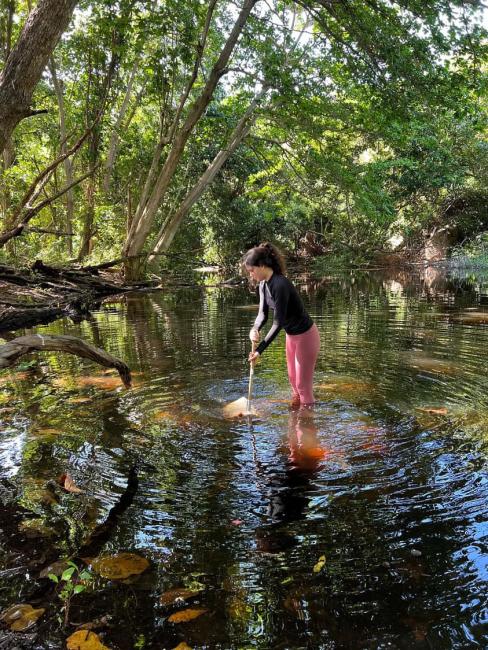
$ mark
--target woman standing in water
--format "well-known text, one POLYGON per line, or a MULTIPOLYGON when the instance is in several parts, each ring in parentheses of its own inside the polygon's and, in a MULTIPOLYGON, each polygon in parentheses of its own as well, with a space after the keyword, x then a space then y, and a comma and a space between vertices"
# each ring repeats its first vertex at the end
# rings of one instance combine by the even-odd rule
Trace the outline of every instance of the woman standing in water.
POLYGON ((259 342, 260 337, 259 332, 267 321, 270 307, 275 312, 272 326, 257 347, 255 352, 249 355, 249 362, 256 360, 276 337, 282 327, 286 333, 286 354, 288 375, 292 390, 292 406, 310 406, 314 404, 313 387, 313 375, 320 347, 320 339, 318 329, 306 311, 299 295, 293 284, 285 276, 285 266, 283 257, 276 247, 268 243, 264 243, 249 250, 242 260, 251 278, 259 284, 259 312, 249 336, 252 342, 259 342))

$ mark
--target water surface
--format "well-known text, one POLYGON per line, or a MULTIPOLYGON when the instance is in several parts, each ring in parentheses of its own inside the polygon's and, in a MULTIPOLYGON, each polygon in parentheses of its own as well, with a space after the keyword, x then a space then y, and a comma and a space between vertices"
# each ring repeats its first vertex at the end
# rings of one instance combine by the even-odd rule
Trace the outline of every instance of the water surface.
MULTIPOLYGON (((248 332, 255 313, 255 295, 242 288, 188 288, 128 296, 107 302, 90 319, 76 324, 67 319, 28 331, 77 335, 127 361, 134 372, 134 387, 126 392, 116 375, 82 360, 55 353, 37 356, 37 363, 2 373, 0 472, 3 504, 22 506, 20 519, 37 519, 52 530, 29 530, 29 541, 22 547, 11 534, 0 543, 0 607, 29 600, 37 586, 37 570, 29 569, 28 549, 39 543, 62 555, 75 552, 125 492, 130 468, 136 467, 138 484, 134 499, 113 530, 102 553, 134 552, 150 560, 149 570, 127 582, 97 579, 88 592, 73 599, 71 619, 79 624, 109 613, 112 622, 104 631, 104 643, 111 648, 174 648, 183 640, 192 648, 487 648, 487 495, 488 403, 487 399, 488 295, 482 281, 445 282, 436 288, 407 276, 393 280, 366 276, 323 280, 317 285, 300 278, 296 281, 321 334, 322 346, 316 374, 316 407, 313 413, 289 411, 283 334, 267 350, 255 372, 255 419, 225 420, 222 407, 247 393, 248 332), (208 610, 193 622, 174 624, 167 617, 185 605, 162 606, 161 594, 177 586, 200 591, 188 605, 208 610), (45 483, 67 471, 84 492, 51 504, 45 493, 45 483)), ((38 626, 44 647, 57 648, 67 635, 55 621, 56 600, 38 626)))

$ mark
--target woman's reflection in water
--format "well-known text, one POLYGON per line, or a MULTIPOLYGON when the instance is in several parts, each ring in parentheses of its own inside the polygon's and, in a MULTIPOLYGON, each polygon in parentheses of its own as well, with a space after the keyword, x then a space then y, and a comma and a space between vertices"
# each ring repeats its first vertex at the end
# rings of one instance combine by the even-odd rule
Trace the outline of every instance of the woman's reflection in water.
POLYGON ((297 542, 294 536, 286 530, 288 523, 306 518, 306 510, 309 500, 307 493, 313 487, 311 483, 320 468, 326 453, 319 445, 318 438, 318 428, 316 424, 314 412, 306 408, 302 408, 297 411, 290 411, 286 451, 287 458, 285 471, 270 474, 265 471, 259 473, 266 476, 266 484, 268 504, 267 512, 270 524, 256 529, 257 549, 265 553, 278 553, 294 546, 297 542))

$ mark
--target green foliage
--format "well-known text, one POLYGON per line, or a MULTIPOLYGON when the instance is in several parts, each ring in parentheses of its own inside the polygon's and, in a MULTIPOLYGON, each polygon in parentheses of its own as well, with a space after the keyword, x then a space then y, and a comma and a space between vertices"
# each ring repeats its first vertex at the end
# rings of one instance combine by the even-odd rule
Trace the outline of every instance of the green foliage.
POLYGON ((58 597, 63 602, 62 611, 64 611, 64 626, 67 627, 69 620, 69 614, 72 598, 76 595, 85 591, 93 579, 93 575, 88 571, 81 569, 71 560, 67 561, 68 568, 65 569, 60 577, 52 573, 48 574, 48 578, 61 588, 58 591, 58 597))
MULTIPOLYGON (((365 2, 354 0, 347 3, 258 3, 240 39, 227 72, 192 135, 157 216, 155 227, 159 230, 217 154, 263 82, 269 86, 251 132, 183 222, 172 246, 175 256, 196 248, 207 261, 226 264, 259 240, 272 239, 292 253, 300 254, 304 234, 313 232, 338 261, 361 260, 387 245, 392 234, 401 234, 413 243, 434 226, 454 221, 468 237, 486 228, 486 190, 488 183, 488 148, 486 144, 486 77, 487 41, 474 6, 443 0, 365 2)), ((137 209, 158 140, 168 128, 194 69, 196 55, 202 55, 182 118, 202 88, 235 19, 235 7, 227 2, 215 6, 203 53, 199 49, 209 5, 197 1, 154 3, 150 0, 83 0, 72 24, 56 50, 54 60, 63 89, 66 128, 70 145, 99 117, 91 135, 72 161, 75 179, 98 164, 93 177, 74 188, 73 245, 76 254, 88 229, 91 262, 120 257, 129 219, 137 209), (117 146, 108 188, 105 180, 107 158, 116 134, 117 146), (118 122, 129 82, 133 85, 122 121, 118 122)), ((8 228, 18 205, 36 174, 58 155, 61 146, 57 116, 59 109, 51 75, 47 71, 36 92, 35 104, 49 112, 21 122, 15 133, 13 160, 4 166, 0 187, 0 208, 3 228, 8 228)), ((20 264, 41 256, 49 264, 69 261, 67 237, 31 232, 0 250, 0 260, 20 264)), ((37 213, 32 226, 64 233, 68 227, 66 194, 37 213)), ((67 183, 63 166, 59 166, 42 191, 43 198, 54 194, 67 183)), ((12 38, 17 38, 28 4, 17 2, 12 38)), ((169 149, 167 145, 155 167, 160 170, 169 149)), ((147 250, 155 241, 156 230, 148 237, 147 250)), ((7 26, 4 19, 0 31, 4 43, 7 26)), ((161 270, 172 263, 161 259, 161 270)))

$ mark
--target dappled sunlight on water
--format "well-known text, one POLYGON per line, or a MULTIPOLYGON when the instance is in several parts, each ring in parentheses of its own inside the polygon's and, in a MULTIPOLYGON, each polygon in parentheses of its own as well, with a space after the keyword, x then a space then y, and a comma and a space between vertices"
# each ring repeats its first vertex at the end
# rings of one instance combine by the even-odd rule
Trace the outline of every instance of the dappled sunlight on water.
MULTIPOLYGON (((285 371, 283 334, 256 365, 251 417, 225 419, 224 406, 248 395, 248 333, 255 309, 254 296, 241 289, 184 290, 127 296, 76 325, 65 319, 35 331, 77 335, 127 361, 136 375, 133 389, 124 389, 118 376, 86 362, 49 353, 25 370, 3 372, 1 377, 0 496, 22 507, 23 534, 56 557, 76 553, 126 492, 130 472, 136 470, 138 482, 130 506, 121 514, 103 547, 104 557, 130 552, 147 559, 151 566, 124 583, 98 576, 92 589, 73 600, 73 620, 93 620, 110 613, 114 625, 106 629, 105 645, 126 650, 143 637, 146 647, 174 648, 183 640, 192 648, 446 648, 487 646, 487 483, 488 415, 486 364, 488 328, 478 316, 482 296, 467 287, 437 294, 429 287, 368 278, 330 281, 315 291, 309 283, 303 292, 310 312, 321 331, 322 349, 317 368, 315 409, 292 410, 285 371), (67 472, 82 494, 61 493, 51 485, 67 472), (200 612, 184 624, 172 615, 186 608, 200 612), (463 320, 466 314, 476 314, 477 322, 463 320), (173 589, 187 597, 170 598, 173 589)), ((14 535, 0 545, 0 576, 6 575, 0 597, 2 609, 33 592, 37 566, 28 581, 16 567, 22 559, 14 535)), ((41 631, 53 648, 64 636, 49 619, 41 631)))

